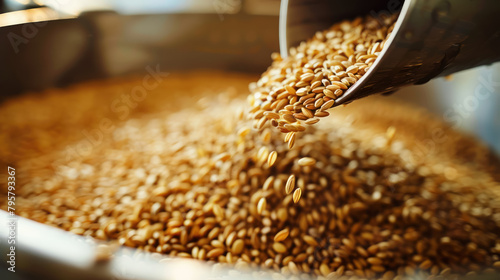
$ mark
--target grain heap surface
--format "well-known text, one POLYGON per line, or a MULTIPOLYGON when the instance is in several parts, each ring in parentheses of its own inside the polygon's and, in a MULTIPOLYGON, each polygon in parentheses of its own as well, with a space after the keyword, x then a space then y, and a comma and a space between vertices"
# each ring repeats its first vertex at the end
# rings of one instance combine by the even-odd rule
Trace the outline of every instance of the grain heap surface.
MULTIPOLYGON (((133 79, 92 83, 12 100, 1 105, 2 159, 17 169, 17 213, 22 216, 78 234, 172 256, 227 263, 241 269, 247 267, 268 268, 277 272, 273 277, 360 278, 400 279, 404 276, 451 277, 455 275, 490 273, 500 268, 500 185, 487 170, 489 152, 474 141, 457 133, 417 110, 381 101, 355 104, 337 110, 329 119, 309 128, 303 137, 297 138, 293 150, 277 136, 278 130, 266 128, 258 132, 252 129, 253 121, 245 118, 244 88, 252 78, 229 74, 185 73, 172 74, 123 120, 117 120, 108 107, 118 96, 142 81, 133 79), (98 144, 88 146, 75 156, 68 156, 67 149, 87 141, 80 132, 95 129, 103 118, 111 119, 115 127, 105 133, 98 144), (430 127, 443 129, 447 139, 434 150, 422 153, 415 148, 429 140, 427 132, 418 131, 424 121, 430 127), (24 114, 25 110, 37 112, 38 118, 24 114), (12 141, 17 138, 16 148, 12 141)), ((5 210, 6 200, 0 203, 5 210)))

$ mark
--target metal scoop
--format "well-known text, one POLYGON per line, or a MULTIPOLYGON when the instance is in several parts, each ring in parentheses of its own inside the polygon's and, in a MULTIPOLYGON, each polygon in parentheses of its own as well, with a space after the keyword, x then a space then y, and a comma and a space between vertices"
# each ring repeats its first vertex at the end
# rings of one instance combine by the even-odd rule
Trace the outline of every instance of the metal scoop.
POLYGON ((356 99, 377 93, 388 93, 408 85, 425 83, 436 77, 445 76, 463 70, 495 62, 500 60, 500 1, 486 0, 471 1, 467 0, 373 0, 369 1, 361 0, 340 1, 336 0, 282 0, 281 4, 279 28, 280 36, 280 48, 282 57, 287 57, 289 48, 312 37, 316 31, 327 29, 336 22, 346 19, 369 14, 383 22, 384 18, 396 13, 400 13, 394 29, 380 55, 366 74, 335 101, 337 105, 349 103, 356 99))

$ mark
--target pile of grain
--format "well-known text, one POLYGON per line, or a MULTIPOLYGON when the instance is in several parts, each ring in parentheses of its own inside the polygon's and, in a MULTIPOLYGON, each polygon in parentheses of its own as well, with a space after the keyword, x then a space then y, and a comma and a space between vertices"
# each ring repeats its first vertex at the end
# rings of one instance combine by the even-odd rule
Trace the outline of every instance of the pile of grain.
MULTIPOLYGON (((262 76, 258 82, 251 85, 252 94, 248 97, 252 108, 250 112, 253 119, 255 128, 262 129, 268 121, 282 133, 292 133, 304 131, 304 124, 309 125, 317 123, 321 117, 325 117, 329 115, 328 109, 335 105, 335 100, 362 77, 370 68, 380 54, 394 27, 398 15, 386 18, 383 22, 371 16, 359 17, 354 20, 341 22, 324 31, 318 31, 313 38, 290 50, 290 54, 285 60, 275 53, 273 64, 262 76)), ((296 137, 287 136, 291 148, 296 137)))
MULTIPOLYGON (((109 105, 124 92, 141 83, 141 79, 97 82, 12 100, 1 106, 1 126, 6 136, 1 141, 3 160, 17 169, 17 213, 22 216, 78 234, 105 240, 115 240, 121 244, 151 252, 230 264, 239 269, 247 267, 271 269, 285 275, 327 277, 402 279, 403 274, 419 276, 491 273, 500 266, 500 184, 486 171, 488 151, 475 142, 445 127, 428 116, 411 108, 384 102, 355 104, 337 110, 329 119, 309 128, 303 137, 297 138, 293 150, 279 138, 275 129, 252 130, 252 121, 244 118, 244 88, 252 78, 228 74, 187 73, 172 74, 122 121, 109 110, 109 105), (418 154, 415 148, 428 140, 427 134, 415 130, 423 124, 444 129, 447 137, 432 153, 418 154), (80 132, 94 132, 103 118, 110 119, 115 127, 104 132, 100 142, 79 150, 79 144, 89 141, 80 132), (22 113, 36 110, 37 118, 22 113), (466 151, 467 158, 460 157, 458 151, 466 151), (67 154, 74 146, 77 154, 67 154), (225 85, 234 86, 231 90, 224 90, 225 85)), ((5 210, 6 200, 0 203, 5 210)))

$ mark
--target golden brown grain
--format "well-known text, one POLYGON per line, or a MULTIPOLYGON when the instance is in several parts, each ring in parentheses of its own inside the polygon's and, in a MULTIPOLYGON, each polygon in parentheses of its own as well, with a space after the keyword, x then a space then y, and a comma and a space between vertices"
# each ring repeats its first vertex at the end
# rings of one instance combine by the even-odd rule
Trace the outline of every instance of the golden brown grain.
POLYGON ((326 276, 330 274, 331 271, 327 263, 322 263, 319 268, 320 273, 324 276, 326 277, 326 276))
POLYGON ((304 235, 303 240, 309 245, 315 247, 319 245, 315 239, 311 236, 307 235, 304 235))
POLYGON ((299 188, 298 188, 294 191, 293 195, 293 199, 294 203, 298 203, 300 199, 302 194, 302 190, 299 188))
MULTIPOLYGON (((281 277, 301 278, 306 275, 335 279, 362 278, 377 279, 432 278, 437 279, 499 272, 500 208, 500 184, 495 174, 488 150, 421 112, 405 106, 373 101, 368 104, 353 104, 335 111, 329 120, 308 128, 308 135, 295 142, 295 148, 290 151, 277 130, 264 127, 260 133, 250 129, 257 120, 239 117, 247 80, 238 82, 207 73, 198 76, 180 75, 148 96, 138 111, 130 111, 130 119, 123 122, 116 121, 114 130, 104 135, 100 144, 86 147, 85 153, 70 157, 64 152, 85 139, 71 138, 80 135, 82 130, 94 131, 102 118, 111 118, 108 105, 125 90, 141 83, 142 79, 100 83, 48 92, 35 98, 31 95, 0 104, 0 121, 4 137, 0 137, 0 159, 19 168, 16 210, 21 216, 71 232, 165 256, 199 259, 242 270, 268 268, 281 277), (444 130, 447 139, 423 157, 420 148, 431 135, 421 129, 423 125, 444 130), (267 168, 270 151, 280 152, 272 168, 267 168), (241 94, 226 92, 217 85, 235 85, 241 94), (386 129, 392 125, 397 133, 388 146, 386 129), (316 161, 314 165, 300 166, 298 160, 308 156, 316 161), (302 193, 299 202, 294 204, 294 195, 299 189, 302 193), (205 96, 198 85, 214 90, 205 96), (267 207, 259 207, 261 199, 265 199, 267 207), (14 146, 8 139, 19 139, 14 146), (37 114, 23 114, 27 110, 37 114), (15 125, 5 120, 16 120, 15 125), (283 239, 285 229, 289 235, 283 239)), ((310 91, 333 85, 334 78, 316 77, 313 59, 324 60, 319 56, 306 61, 299 76, 310 72, 313 76, 302 102, 323 92, 308 97, 310 91)), ((325 60, 338 61, 328 67, 358 65, 353 59, 365 61, 360 53, 352 57, 337 58, 327 55, 325 60)), ((272 107, 270 101, 251 113, 267 120, 265 109, 272 107)), ((300 108, 289 103, 282 108, 303 115, 300 108)), ((356 51, 357 46, 346 46, 346 52, 356 51)), ((269 93, 277 96, 287 89, 269 93)), ((3 199, 0 203, 5 210, 7 200, 3 199)), ((351 76, 344 73, 338 81, 351 76)), ((301 126, 308 122, 297 118, 301 126)))
POLYGON ((293 148, 294 144, 295 144, 296 134, 294 133, 292 134, 291 134, 288 140, 288 147, 289 149, 293 148))
POLYGON ((329 109, 334 105, 335 101, 334 100, 331 100, 327 101, 319 108, 324 111, 324 110, 328 110, 329 109))
POLYGON ((266 199, 265 198, 261 198, 258 203, 257 208, 258 213, 261 214, 262 214, 265 209, 266 209, 267 203, 266 199))
POLYGON ((269 155, 267 161, 267 162, 269 166, 273 166, 276 161, 277 157, 277 153, 276 151, 272 151, 269 155))
POLYGON ((290 132, 285 135, 284 142, 289 142, 290 138, 297 132, 290 132))
POLYGON ((276 242, 280 242, 284 240, 288 237, 289 233, 289 231, 288 229, 284 229, 280 231, 274 236, 274 241, 276 242))
POLYGON ((387 141, 388 144, 392 143, 393 140, 396 132, 396 129, 392 126, 391 126, 387 129, 386 134, 388 140, 387 141))
POLYGON ((295 174, 294 176, 293 174, 288 177, 285 187, 286 194, 291 194, 295 187, 295 174))
POLYGON ((225 249, 223 248, 215 248, 211 250, 207 253, 206 257, 209 258, 215 258, 221 255, 225 252, 225 249))
POLYGON ((244 249, 244 245, 245 245, 243 240, 241 239, 237 239, 232 245, 231 250, 232 254, 236 255, 240 255, 243 251, 244 249))
MULTIPOLYGON (((283 58, 277 54, 273 55, 273 64, 262 76, 258 82, 251 85, 251 94, 249 100, 252 107, 252 117, 259 117, 264 110, 276 119, 278 115, 288 123, 294 123, 298 120, 306 120, 316 117, 325 117, 329 115, 326 111, 335 105, 335 100, 360 79, 373 64, 385 44, 393 29, 398 15, 394 15, 387 18, 383 24, 371 16, 359 17, 354 20, 340 22, 323 31, 319 31, 310 39, 296 47, 289 50, 289 57, 283 58)), ((291 130, 285 124, 276 123, 272 125, 277 127, 279 131, 286 133, 291 130)))
POLYGON ((215 215, 216 216, 220 218, 224 218, 224 212, 220 206, 220 205, 217 204, 213 204, 213 211, 215 215))
POLYGON ((316 162, 317 161, 313 158, 309 157, 305 157, 303 158, 302 158, 298 160, 298 164, 301 166, 311 166, 315 164, 316 162))
POLYGON ((319 120, 318 118, 311 118, 313 119, 309 119, 304 122, 306 124, 311 125, 316 123, 320 121, 319 120))
POLYGON ((268 112, 264 112, 264 116, 269 119, 279 119, 280 117, 281 116, 277 113, 272 112, 270 111, 266 111, 268 112))
POLYGON ((269 176, 266 180, 263 185, 263 190, 268 190, 273 186, 275 177, 273 176, 269 176))
POLYGON ((278 242, 274 242, 272 245, 272 247, 277 253, 281 253, 282 254, 287 252, 287 247, 282 243, 278 242))

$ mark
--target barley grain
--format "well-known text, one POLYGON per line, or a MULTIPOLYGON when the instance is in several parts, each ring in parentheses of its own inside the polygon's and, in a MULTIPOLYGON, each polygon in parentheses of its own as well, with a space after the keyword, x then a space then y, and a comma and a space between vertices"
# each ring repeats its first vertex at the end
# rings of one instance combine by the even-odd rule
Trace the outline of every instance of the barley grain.
POLYGON ((272 248, 273 248, 275 252, 280 253, 282 254, 287 252, 287 247, 282 243, 278 242, 274 242, 272 246, 272 248))
POLYGON ((277 113, 269 111, 265 112, 264 111, 264 116, 269 119, 279 119, 280 117, 281 116, 277 113))
POLYGON ((313 119, 309 119, 304 122, 306 124, 311 125, 316 123, 320 121, 319 120, 318 118, 311 118, 313 119))
POLYGON ((293 123, 297 121, 294 117, 294 116, 287 114, 283 114, 281 115, 283 119, 284 120, 289 123, 293 123))
POLYGON ((274 236, 274 241, 276 242, 280 242, 284 240, 288 237, 289 233, 289 231, 288 229, 284 229, 280 231, 274 236))
POLYGON ((306 235, 303 238, 303 239, 307 244, 311 246, 316 247, 319 245, 315 239, 312 236, 306 235))
POLYGON ((312 118, 314 117, 312 112, 308 109, 307 109, 304 107, 302 107, 301 110, 302 114, 304 114, 304 116, 308 118, 312 118))
POLYGON ((286 194, 291 194, 295 187, 295 175, 290 175, 286 183, 285 190, 286 190, 286 194))
POLYGON ((300 188, 298 188, 294 191, 293 195, 293 199, 294 203, 298 203, 301 197, 302 192, 300 188))
POLYGON ((298 160, 298 164, 301 166, 311 166, 315 164, 316 162, 317 161, 313 158, 309 157, 305 157, 303 158, 302 158, 298 160))
POLYGON ((261 198, 258 203, 257 208, 259 214, 262 214, 265 209, 267 205, 267 202, 265 198, 261 198))
POLYGON ((225 249, 223 248, 214 248, 207 253, 206 257, 210 259, 212 259, 216 258, 221 255, 225 252, 225 249))
POLYGON ((320 107, 322 111, 328 110, 329 109, 334 105, 335 101, 334 100, 330 100, 326 102, 320 107))
POLYGON ((241 254, 243 252, 244 246, 244 241, 242 239, 238 239, 232 244, 231 249, 232 254, 236 255, 236 256, 241 254))
POLYGON ((269 155, 267 161, 267 162, 270 167, 273 166, 276 161, 277 157, 277 153, 276 151, 272 151, 269 155))

